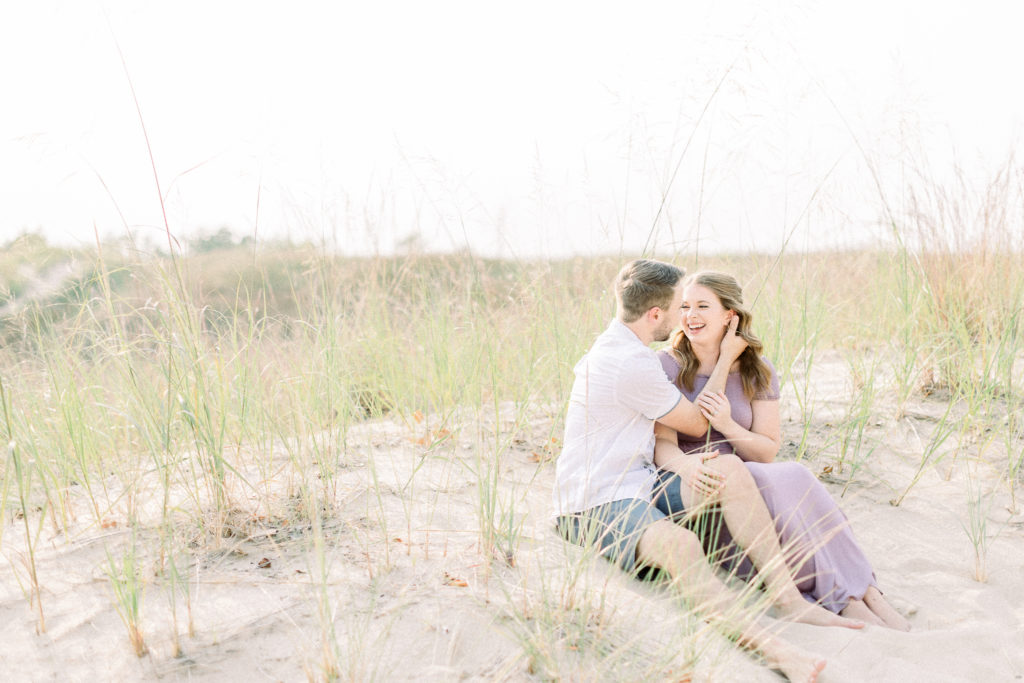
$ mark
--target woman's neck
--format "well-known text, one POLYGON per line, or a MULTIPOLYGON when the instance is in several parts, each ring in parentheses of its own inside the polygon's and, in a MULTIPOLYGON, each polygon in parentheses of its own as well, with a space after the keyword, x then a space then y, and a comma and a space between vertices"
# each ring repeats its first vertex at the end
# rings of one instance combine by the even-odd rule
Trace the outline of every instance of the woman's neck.
POLYGON ((694 345, 691 341, 691 347, 698 361, 698 374, 706 375, 710 375, 713 371, 719 359, 720 353, 720 347, 717 343, 712 346, 694 345))

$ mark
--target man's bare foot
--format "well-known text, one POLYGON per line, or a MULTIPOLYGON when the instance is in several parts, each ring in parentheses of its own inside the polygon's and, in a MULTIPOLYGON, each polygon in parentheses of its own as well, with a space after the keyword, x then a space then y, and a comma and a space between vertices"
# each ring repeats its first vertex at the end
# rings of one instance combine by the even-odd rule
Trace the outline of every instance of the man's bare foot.
POLYGON ((813 683, 826 665, 826 659, 814 656, 784 642, 776 637, 772 637, 762 644, 761 649, 767 663, 770 667, 783 673, 787 679, 796 683, 813 683))
POLYGON ((886 623, 878 616, 861 600, 851 598, 846 607, 838 613, 843 617, 863 621, 865 624, 886 627, 886 623))
POLYGON ((879 590, 873 586, 870 586, 864 596, 864 604, 888 627, 896 630, 905 631, 909 631, 911 628, 909 621, 893 608, 885 599, 879 590))
POLYGON ((807 602, 800 597, 789 601, 780 601, 776 603, 780 618, 785 620, 814 625, 855 629, 862 629, 865 625, 863 621, 847 618, 833 613, 819 605, 807 602))

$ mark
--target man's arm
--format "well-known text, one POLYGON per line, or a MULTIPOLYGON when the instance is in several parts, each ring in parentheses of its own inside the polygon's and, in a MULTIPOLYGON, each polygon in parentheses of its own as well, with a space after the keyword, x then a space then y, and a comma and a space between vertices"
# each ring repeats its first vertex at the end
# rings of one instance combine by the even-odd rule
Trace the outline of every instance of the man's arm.
POLYGON ((654 427, 656 441, 654 459, 655 465, 660 469, 671 471, 685 478, 692 474, 694 459, 688 457, 679 449, 676 432, 670 427, 658 421, 654 427))
POLYGON ((685 396, 681 396, 679 401, 671 411, 657 420, 657 422, 666 425, 674 430, 689 436, 699 437, 706 433, 708 428, 708 422, 694 403, 690 402, 685 396))
POLYGON ((715 496, 720 489, 723 481, 722 475, 706 463, 719 455, 717 451, 685 454, 679 449, 676 434, 672 429, 660 423, 655 423, 656 442, 655 449, 655 464, 660 468, 674 473, 679 476, 683 483, 681 494, 688 509, 695 503, 695 494, 700 492, 705 498, 705 502, 714 502, 711 498, 715 496))

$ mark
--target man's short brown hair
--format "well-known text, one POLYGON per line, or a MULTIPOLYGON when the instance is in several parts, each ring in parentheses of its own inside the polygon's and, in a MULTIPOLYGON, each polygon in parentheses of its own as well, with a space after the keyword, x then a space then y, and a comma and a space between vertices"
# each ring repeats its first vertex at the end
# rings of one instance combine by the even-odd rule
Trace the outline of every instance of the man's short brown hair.
POLYGON ((671 264, 659 261, 644 259, 637 259, 626 264, 619 273, 615 282, 615 291, 619 318, 624 322, 629 323, 637 320, 653 307, 667 308, 671 305, 677 284, 685 276, 685 271, 671 264))

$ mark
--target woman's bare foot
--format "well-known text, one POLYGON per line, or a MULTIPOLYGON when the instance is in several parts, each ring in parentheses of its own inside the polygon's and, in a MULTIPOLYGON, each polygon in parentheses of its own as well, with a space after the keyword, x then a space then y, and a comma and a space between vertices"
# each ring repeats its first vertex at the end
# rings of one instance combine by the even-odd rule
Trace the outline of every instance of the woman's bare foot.
POLYGON ((814 625, 855 629, 860 629, 864 627, 865 623, 856 619, 851 619, 834 613, 817 604, 810 603, 800 598, 787 601, 780 601, 776 603, 780 618, 785 620, 814 625))
POLYGON ((838 613, 843 617, 862 621, 866 624, 886 627, 886 623, 878 616, 861 600, 851 598, 846 607, 838 613))
POLYGON ((893 608, 885 599, 879 590, 875 586, 870 586, 866 592, 863 599, 864 603, 883 623, 886 626, 893 629, 903 631, 909 631, 911 628, 909 621, 893 608))
POLYGON ((760 647, 768 666, 781 672, 791 681, 795 683, 813 683, 826 665, 826 659, 814 656, 784 642, 775 637, 770 637, 760 647))

